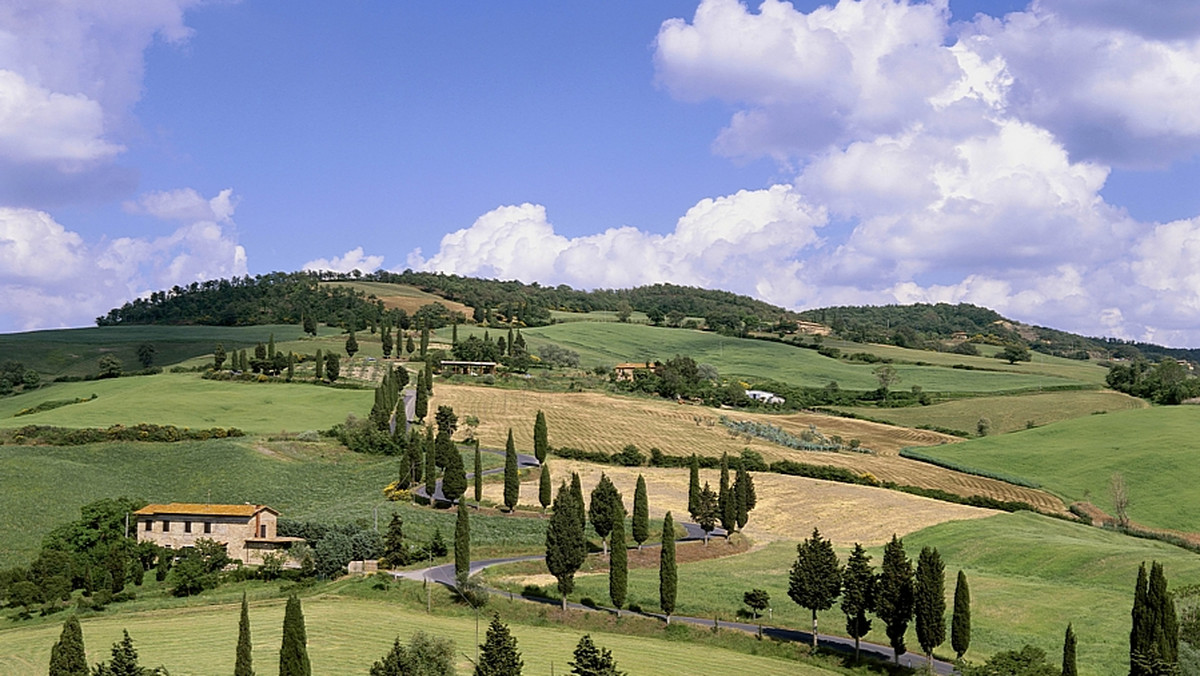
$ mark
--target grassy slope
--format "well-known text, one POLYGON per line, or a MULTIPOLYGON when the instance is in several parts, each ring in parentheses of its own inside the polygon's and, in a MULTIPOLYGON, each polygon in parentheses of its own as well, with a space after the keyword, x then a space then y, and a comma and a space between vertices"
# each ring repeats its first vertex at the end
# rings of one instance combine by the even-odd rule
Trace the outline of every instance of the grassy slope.
MULTIPOLYGON (((1053 656, 1061 652, 1061 638, 1067 622, 1073 622, 1079 638, 1079 661, 1083 673, 1118 675, 1127 671, 1129 609, 1138 565, 1143 561, 1163 561, 1172 587, 1200 582, 1200 558, 1181 549, 1026 513, 1020 513, 934 526, 905 537, 906 550, 914 562, 922 546, 938 547, 946 567, 947 611, 952 609, 954 580, 959 568, 966 571, 972 594, 972 647, 967 657, 980 662, 986 655, 1032 643, 1053 656)), ((740 607, 743 593, 754 587, 770 592, 775 622, 804 629, 810 625, 810 615, 787 597, 788 572, 795 559, 795 544, 779 542, 745 555, 690 564, 679 569, 678 613, 731 619, 740 607)), ((657 568, 630 571, 629 600, 651 610, 658 606, 657 568)), ((607 600, 607 575, 599 574, 579 578, 576 595, 607 600)), ((837 607, 819 614, 822 631, 844 635, 844 618, 837 607)), ((886 644, 883 624, 876 619, 869 640, 886 644)), ((914 631, 910 625, 909 650, 919 651, 914 631)), ((882 547, 871 548, 874 566, 880 564, 882 547)), ((938 654, 953 657, 947 639, 938 654)), ((849 552, 838 552, 843 562, 849 552)))
MULTIPOLYGON (((708 332, 600 322, 573 322, 526 330, 522 332, 533 351, 546 342, 553 342, 578 352, 585 365, 608 364, 624 361, 668 359, 676 355, 687 355, 702 363, 711 363, 724 375, 746 378, 769 378, 799 385, 822 386, 832 380, 849 389, 873 389, 879 385, 873 373, 874 365, 848 363, 821 356, 814 351, 765 341, 724 337, 708 332)), ((918 385, 931 392, 991 392, 1091 382, 1088 378, 1067 370, 1050 374, 1026 369, 1029 365, 1011 366, 993 359, 964 357, 954 363, 974 363, 997 371, 972 371, 906 364, 895 365, 904 388, 918 385)), ((910 360, 917 361, 926 356, 925 352, 908 351, 910 360)))
MULTIPOLYGON (((326 444, 221 440, 170 444, 103 444, 75 447, 34 447, 0 446, 0 485, 20 487, 0 492, 0 566, 25 563, 33 557, 42 538, 53 526, 78 518, 80 506, 106 497, 129 496, 156 502, 252 502, 268 504, 280 510, 284 518, 342 521, 371 520, 378 506, 382 525, 394 508, 403 511, 408 535, 425 540, 437 526, 448 538, 453 531, 454 514, 383 502, 382 488, 395 478, 396 459, 353 454, 326 444)), ((544 542, 544 524, 538 519, 505 519, 497 517, 477 520, 472 529, 478 545, 505 551, 535 549, 544 542)))
MULTIPOLYGON (((382 658, 398 635, 403 641, 419 630, 455 641, 458 674, 470 673, 476 636, 473 616, 429 614, 384 601, 325 595, 302 600, 313 674, 366 674, 375 660, 382 658)), ((108 646, 120 639, 122 629, 129 630, 143 666, 166 666, 174 676, 226 674, 232 669, 237 637, 238 605, 231 604, 91 617, 81 622, 90 663, 108 658, 108 646)), ((752 656, 697 643, 676 643, 655 638, 591 631, 596 644, 611 649, 621 668, 633 674, 661 673, 664 664, 679 664, 681 651, 687 649, 688 674, 736 675, 795 674, 815 676, 832 672, 776 658, 752 656)), ((528 674, 550 673, 552 663, 557 673, 565 673, 581 631, 567 627, 510 624, 528 674)), ((57 640, 61 625, 55 623, 0 630, 0 672, 10 676, 44 674, 51 646, 57 640)), ((250 610, 255 671, 260 674, 277 673, 284 603, 281 599, 252 603, 250 610)), ((507 602, 495 601, 492 605, 503 613, 507 602)), ((484 616, 479 637, 481 643, 488 618, 484 616)))
POLYGON ((439 303, 452 312, 460 312, 470 320, 473 309, 458 302, 448 300, 439 296, 425 292, 415 287, 404 285, 381 282, 360 281, 350 282, 335 281, 322 283, 331 286, 340 286, 347 287, 361 291, 368 295, 374 295, 379 299, 383 301, 386 308, 401 308, 411 315, 424 305, 439 303))
POLYGON ((1108 482, 1116 471, 1123 475, 1131 497, 1129 512, 1133 520, 1150 526, 1194 532, 1200 531, 1200 520, 1192 507, 1200 493, 1200 466, 1194 460, 1200 444, 1195 433, 1200 417, 1200 407, 1178 406, 1124 411, 1060 422, 1046 427, 923 450, 931 454, 978 468, 989 469, 1038 480, 1047 489, 1069 501, 1088 500, 1113 514, 1108 482))
POLYGON ((898 408, 848 407, 841 409, 863 416, 904 426, 928 425, 965 431, 974 434, 978 420, 984 416, 991 422, 991 434, 1000 434, 1025 429, 1030 421, 1039 426, 1090 415, 1098 411, 1109 412, 1148 407, 1147 402, 1112 390, 1087 390, 958 399, 929 406, 898 408))

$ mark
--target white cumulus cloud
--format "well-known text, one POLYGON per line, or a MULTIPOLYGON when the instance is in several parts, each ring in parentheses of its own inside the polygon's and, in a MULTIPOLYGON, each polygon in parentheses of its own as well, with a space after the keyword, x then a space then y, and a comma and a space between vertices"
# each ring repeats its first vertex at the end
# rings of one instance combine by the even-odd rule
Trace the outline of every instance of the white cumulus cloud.
POLYGON ((306 271, 322 271, 349 272, 356 270, 363 272, 371 272, 381 268, 384 257, 379 255, 365 255, 363 247, 357 247, 340 256, 330 259, 320 258, 305 263, 301 268, 306 271))

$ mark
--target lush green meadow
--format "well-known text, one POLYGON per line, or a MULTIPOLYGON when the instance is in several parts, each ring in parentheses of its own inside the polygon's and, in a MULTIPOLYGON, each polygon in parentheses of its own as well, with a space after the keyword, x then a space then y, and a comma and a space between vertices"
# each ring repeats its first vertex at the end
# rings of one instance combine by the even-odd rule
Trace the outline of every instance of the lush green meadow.
POLYGON ((344 420, 350 412, 364 418, 372 406, 372 390, 337 389, 303 382, 287 383, 258 383, 206 380, 195 373, 164 373, 152 376, 137 376, 72 383, 59 383, 15 396, 0 398, 0 427, 10 428, 33 424, 72 427, 106 427, 113 424, 157 423, 193 428, 236 427, 250 433, 269 434, 327 429, 344 420), (34 407, 45 401, 85 399, 97 394, 97 399, 33 414, 13 417, 21 410, 34 407))
MULTIPOLYGON (((372 525, 377 509, 382 529, 394 509, 405 517, 406 535, 425 541, 437 527, 448 539, 453 531, 454 513, 384 501, 381 489, 396 478, 398 461, 394 458, 353 454, 333 444, 239 440, 216 440, 204 442, 154 443, 116 443, 71 447, 0 446, 0 485, 17 488, 0 491, 0 566, 28 563, 35 555, 43 536, 57 525, 79 518, 79 507, 97 500, 125 496, 157 502, 265 503, 281 511, 281 517, 345 522, 359 520, 372 525)), ((537 518, 477 517, 472 530, 480 552, 519 552, 539 548, 544 542, 544 522, 537 518)))
POLYGON ((840 409, 857 415, 906 427, 930 426, 960 430, 975 434, 978 421, 984 417, 990 422, 992 435, 1026 429, 1031 424, 1041 426, 1069 419, 1084 417, 1097 413, 1145 408, 1149 405, 1143 400, 1110 390, 1083 390, 955 399, 928 406, 898 408, 844 407, 840 409))
MULTIPOLYGON (((437 612, 428 615, 419 608, 420 584, 404 582, 406 599, 396 599, 397 593, 377 594, 372 598, 326 594, 302 599, 313 674, 367 674, 372 663, 385 655, 398 635, 405 643, 415 630, 454 640, 459 673, 471 673, 476 637, 474 616, 444 607, 451 602, 440 588, 436 595, 437 612)), ((108 659, 108 649, 126 629, 134 641, 142 666, 165 666, 173 676, 204 676, 230 673, 233 665, 237 638, 238 604, 229 603, 129 613, 117 611, 83 619, 82 629, 90 663, 108 659)), ((664 665, 687 663, 687 674, 737 675, 794 674, 813 676, 831 673, 817 667, 778 658, 756 656, 693 642, 664 641, 658 636, 631 636, 609 631, 589 629, 595 643, 611 650, 620 667, 632 674, 662 673, 664 665)), ((567 673, 575 644, 584 630, 544 621, 540 624, 510 624, 528 674, 567 673)), ((45 673, 51 647, 58 638, 61 623, 44 623, 26 627, 0 628, 0 672, 10 676, 32 676, 45 673)), ((281 598, 253 602, 250 607, 254 668, 260 674, 277 673, 284 604, 281 598)), ((505 618, 512 602, 495 598, 490 605, 505 618)), ((480 644, 489 618, 485 615, 480 621, 480 644)))
MULTIPOLYGON (((948 612, 952 607, 954 580, 959 569, 966 571, 972 594, 972 646, 967 657, 979 662, 994 652, 1018 648, 1027 642, 1042 648, 1051 656, 1060 654, 1062 635, 1068 622, 1073 622, 1079 638, 1079 659, 1082 673, 1119 675, 1127 672, 1129 616, 1138 564, 1155 559, 1164 563, 1170 584, 1178 586, 1200 582, 1200 557, 1179 548, 1028 513, 1014 513, 976 520, 945 523, 905 536, 906 553, 915 561, 922 546, 937 547, 946 566, 948 612)), ((731 619, 742 608, 742 593, 756 587, 769 591, 773 611, 770 622, 807 630, 811 615, 787 597, 788 572, 796 556, 794 543, 777 542, 747 554, 683 565, 679 569, 678 614, 731 619)), ((658 608, 658 570, 652 568, 629 571, 629 601, 652 611, 658 608)), ((576 596, 607 602, 607 575, 601 573, 578 578, 576 596)), ((819 614, 822 632, 844 635, 844 617, 837 607, 819 614)), ((883 624, 876 619, 867 640, 887 645, 883 624)), ((919 652, 914 630, 910 627, 908 650, 919 652)), ((869 550, 876 568, 881 561, 882 547, 869 550)), ((947 641, 937 654, 954 658, 947 641)), ((849 551, 838 552, 844 563, 849 551)))
POLYGON ((1036 429, 925 449, 928 454, 964 465, 1034 479, 1067 502, 1086 500, 1113 514, 1109 483, 1115 473, 1122 474, 1130 496, 1129 518, 1146 526, 1200 533, 1200 518, 1193 507, 1200 498, 1200 463, 1195 462, 1200 439, 1195 432, 1200 424, 1200 408, 1193 406, 1173 406, 1121 411, 1064 421, 1036 429))

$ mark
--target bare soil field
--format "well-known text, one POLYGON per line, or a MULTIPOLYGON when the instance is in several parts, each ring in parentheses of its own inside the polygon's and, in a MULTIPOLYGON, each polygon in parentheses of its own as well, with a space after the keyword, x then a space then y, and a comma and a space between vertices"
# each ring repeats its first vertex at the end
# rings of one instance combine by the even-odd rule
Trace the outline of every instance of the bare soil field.
POLYGON ((1066 512, 1062 500, 1048 493, 898 457, 898 449, 913 445, 934 445, 958 439, 937 433, 810 413, 777 415, 724 411, 661 400, 610 396, 593 392, 571 393, 543 393, 435 383, 431 412, 438 405, 451 405, 460 418, 470 414, 480 419, 477 434, 484 446, 503 448, 510 427, 518 450, 528 451, 533 447, 532 428, 538 409, 546 414, 551 446, 614 453, 631 443, 645 453, 655 446, 667 455, 738 455, 747 448, 762 454, 768 462, 785 459, 813 464, 838 466, 899 484, 939 489, 965 496, 980 495, 1008 501, 1022 501, 1049 512, 1066 512), (756 438, 736 435, 718 421, 723 413, 732 418, 770 422, 798 435, 812 424, 825 436, 840 435, 846 440, 857 438, 877 454, 797 451, 756 438))

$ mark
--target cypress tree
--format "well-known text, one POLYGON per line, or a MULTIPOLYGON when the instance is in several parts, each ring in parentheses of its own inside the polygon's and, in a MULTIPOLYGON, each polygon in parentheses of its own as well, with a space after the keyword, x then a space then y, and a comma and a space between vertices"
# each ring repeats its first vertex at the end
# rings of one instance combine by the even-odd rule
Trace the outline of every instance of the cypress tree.
POLYGON ((855 641, 855 662, 858 663, 860 639, 870 631, 871 622, 865 615, 875 610, 875 574, 870 562, 871 558, 860 544, 856 543, 844 569, 841 608, 846 618, 846 631, 855 641))
POLYGON ((1151 642, 1151 627, 1148 594, 1148 580, 1144 561, 1139 568, 1135 589, 1135 596, 1132 611, 1132 624, 1130 638, 1130 676, 1147 676, 1147 671, 1142 663, 1142 657, 1148 649, 1151 642))
POLYGON ((507 339, 507 355, 511 357, 514 353, 514 334, 510 319, 510 324, 508 328, 507 339))
POLYGON ((291 382, 294 378, 295 370, 295 353, 289 351, 288 355, 287 376, 287 381, 291 382))
POLYGON ((552 482, 551 475, 548 463, 543 462, 541 466, 539 481, 539 501, 544 512, 546 508, 550 506, 552 498, 552 482))
POLYGON ((625 520, 623 512, 614 523, 610 534, 611 544, 611 553, 609 561, 609 588, 610 598, 618 613, 618 618, 626 599, 628 567, 628 554, 625 539, 625 520))
POLYGON ((433 434, 432 427, 427 426, 425 435, 422 441, 422 446, 425 462, 424 471, 426 492, 431 501, 431 505, 436 489, 437 476, 436 457, 436 452, 434 448, 433 434))
POLYGON ((381 348, 384 358, 387 359, 391 357, 393 345, 391 330, 390 324, 385 324, 381 336, 381 348))
POLYGON ((318 349, 316 353, 315 362, 315 380, 319 382, 324 379, 324 358, 322 349, 318 349))
POLYGON ((662 544, 660 551, 660 607, 666 616, 668 626, 675 607, 677 586, 677 579, 674 524, 671 513, 668 511, 663 519, 662 544))
MULTIPOLYGON (((1176 670, 1178 661, 1178 622, 1173 602, 1169 593, 1162 565, 1156 561, 1152 563, 1146 588, 1143 617, 1143 643, 1140 651, 1132 656, 1142 673, 1155 674, 1176 670)), ((1139 583, 1142 576, 1139 572, 1139 583)))
POLYGON ((596 646, 589 634, 585 634, 580 639, 574 651, 574 660, 567 664, 572 668, 570 673, 574 676, 627 676, 625 672, 618 671, 616 662, 609 649, 596 646))
POLYGON ((94 673, 98 676, 143 676, 147 675, 147 670, 138 664, 138 654, 127 631, 123 630, 123 639, 113 644, 111 651, 111 661, 107 664, 98 664, 94 673))
POLYGON ((722 454, 720 470, 720 485, 718 495, 721 525, 726 531, 726 538, 736 527, 736 509, 730 483, 728 458, 728 454, 722 454))
POLYGON ((586 524, 586 504, 584 500, 580 477, 577 472, 572 472, 571 490, 574 496, 573 508, 575 509, 575 513, 581 532, 585 532, 586 524))
POLYGON ((467 479, 461 455, 448 439, 443 443, 443 447, 449 446, 449 452, 445 454, 447 462, 443 475, 442 486, 443 496, 452 503, 463 496, 467 488, 467 479))
POLYGON ((236 656, 234 676, 254 676, 252 665, 252 646, 246 593, 243 591, 236 656))
POLYGON ((297 596, 293 595, 288 598, 285 610, 282 641, 280 652, 280 676, 311 676, 311 666, 307 653, 305 624, 300 601, 297 596))
POLYGON ((52 646, 49 668, 49 676, 89 676, 90 672, 87 661, 81 628, 78 618, 74 613, 66 618, 59 640, 52 646))
POLYGON ((749 494, 751 490, 751 480, 748 471, 742 466, 737 469, 736 476, 732 490, 734 494, 735 512, 735 518, 738 529, 742 530, 748 521, 748 514, 750 510, 749 503, 749 494))
POLYGON ((518 468, 518 461, 511 427, 509 428, 506 444, 504 475, 504 503, 510 512, 515 509, 519 496, 520 484, 518 468))
POLYGON ((507 355, 507 344, 504 337, 502 336, 497 339, 498 352, 501 358, 507 355))
POLYGON ((539 410, 536 417, 534 427, 534 450, 535 456, 540 463, 545 463, 549 448, 548 437, 548 429, 546 419, 543 412, 539 410))
POLYGON ((699 470, 699 463, 697 455, 693 453, 690 459, 689 466, 688 510, 693 520, 697 520, 699 501, 700 489, 699 470))
POLYGON ((457 329, 458 323, 457 315, 454 316, 452 327, 452 346, 457 345, 458 341, 458 333, 457 329))
POLYGON ((454 556, 455 560, 455 577, 456 583, 460 589, 466 584, 469 575, 470 559, 470 532, 469 515, 465 501, 459 501, 455 528, 454 556))
POLYGON ((877 582, 876 614, 885 624, 886 632, 898 664, 899 656, 906 652, 904 637, 913 613, 913 571, 911 563, 905 553, 902 540, 893 535, 892 541, 885 545, 880 575, 877 582))
POLYGON ((428 414, 428 394, 424 386, 422 372, 418 372, 416 383, 416 397, 414 414, 418 421, 424 421, 428 414))
POLYGON ((1076 637, 1071 624, 1069 623, 1066 630, 1064 640, 1062 667, 1062 676, 1078 676, 1078 672, 1076 664, 1076 637))
POLYGON ((831 608, 841 592, 842 570, 830 541, 821 537, 818 531, 815 527, 812 536, 797 546, 797 558, 789 573, 789 597, 800 606, 809 609, 812 614, 812 647, 817 648, 818 626, 817 612, 831 608))
POLYGON ((276 354, 276 349, 273 331, 269 336, 269 341, 267 349, 267 359, 273 359, 276 354))
POLYGON ((406 343, 405 347, 407 354, 411 356, 415 351, 415 347, 413 339, 411 334, 408 334, 406 343))
POLYGON ((482 497, 482 478, 483 474, 482 469, 481 453, 478 439, 476 439, 474 446, 474 470, 473 475, 474 495, 475 503, 480 504, 482 497))
POLYGON ((430 335, 428 326, 423 323, 421 327, 420 344, 420 359, 425 360, 428 352, 429 338, 430 335))
POLYGON ((215 347, 213 355, 214 355, 214 370, 221 370, 227 358, 227 355, 222 343, 218 343, 215 347))
POLYGON ((407 553, 403 530, 403 519, 399 513, 393 512, 383 539, 383 564, 389 567, 398 567, 406 563, 407 553))
POLYGON ((345 351, 350 359, 358 352, 359 348, 358 343, 356 339, 355 332, 351 330, 345 342, 345 351))
POLYGON ((433 380, 432 359, 426 357, 424 361, 424 386, 428 397, 432 397, 433 393, 432 380, 433 380))
POLYGON ((971 628, 970 605, 970 594, 966 574, 961 570, 957 574, 951 630, 951 646, 960 661, 969 648, 971 628))
POLYGON ((340 364, 339 359, 336 353, 332 352, 325 355, 325 375, 329 382, 332 383, 336 381, 339 376, 340 370, 340 364))
POLYGON ((479 660, 475 667, 474 676, 520 676, 523 666, 520 653, 517 649, 517 642, 506 625, 500 621, 498 614, 494 614, 491 622, 488 627, 484 644, 480 646, 479 660))
POLYGON ((719 517, 719 511, 717 497, 706 482, 699 495, 697 502, 695 518, 704 533, 706 546, 709 539, 709 535, 714 528, 719 517))
POLYGON ((560 486, 553 504, 553 512, 546 532, 546 564, 551 574, 555 576, 558 582, 558 589, 562 598, 562 610, 566 610, 567 597, 574 589, 574 574, 583 563, 586 553, 586 542, 579 514, 582 507, 576 505, 578 499, 572 489, 568 488, 564 482, 560 486))
POLYGON ((633 505, 632 524, 632 535, 640 550, 644 542, 648 539, 649 535, 648 501, 646 485, 643 475, 639 474, 636 486, 633 505))
POLYGON ((918 642, 925 654, 931 672, 933 650, 945 641, 945 613, 944 566, 937 548, 924 547, 919 555, 914 590, 914 617, 918 642))
POLYGON ((618 518, 624 518, 624 510, 620 494, 606 474, 602 473, 600 480, 591 494, 588 515, 594 529, 601 539, 605 557, 608 552, 606 539, 618 518))
POLYGON ((409 430, 407 445, 407 450, 412 483, 417 484, 423 480, 425 460, 422 442, 422 436, 415 426, 409 430))

